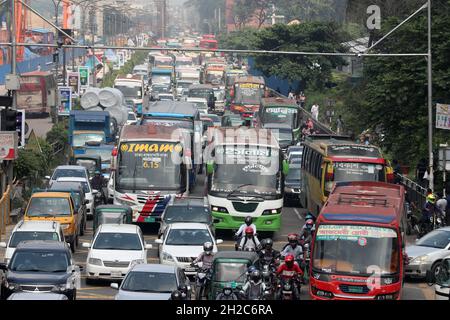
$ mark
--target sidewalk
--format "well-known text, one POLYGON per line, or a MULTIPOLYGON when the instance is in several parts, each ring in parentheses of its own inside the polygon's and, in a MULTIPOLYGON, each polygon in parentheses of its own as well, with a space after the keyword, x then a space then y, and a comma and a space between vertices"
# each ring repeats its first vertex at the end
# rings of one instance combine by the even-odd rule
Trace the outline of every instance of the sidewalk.
MULTIPOLYGON (((16 224, 14 223, 10 223, 12 224, 7 225, 5 234, 1 234, 0 237, 0 242, 8 242, 11 234, 16 224)), ((0 261, 3 262, 4 262, 4 258, 6 249, 4 248, 0 248, 0 261)))

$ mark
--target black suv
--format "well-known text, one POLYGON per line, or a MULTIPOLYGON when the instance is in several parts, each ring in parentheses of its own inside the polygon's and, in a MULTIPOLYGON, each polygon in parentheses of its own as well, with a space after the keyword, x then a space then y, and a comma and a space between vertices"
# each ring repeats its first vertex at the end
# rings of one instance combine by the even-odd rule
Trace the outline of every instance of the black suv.
POLYGON ((159 238, 163 234, 168 225, 168 224, 184 222, 189 223, 203 223, 209 225, 213 233, 214 229, 213 223, 220 222, 214 220, 211 213, 210 206, 206 197, 185 197, 177 198, 175 197, 170 200, 161 216, 156 219, 161 223, 158 233, 159 238))
POLYGON ((76 287, 79 276, 78 267, 73 264, 71 252, 67 244, 63 242, 59 242, 50 240, 45 241, 22 241, 17 247, 8 265, 0 262, 0 268, 4 273, 1 285, 1 298, 5 299, 15 292, 28 292, 33 293, 52 292, 66 295, 69 300, 76 300, 76 287))

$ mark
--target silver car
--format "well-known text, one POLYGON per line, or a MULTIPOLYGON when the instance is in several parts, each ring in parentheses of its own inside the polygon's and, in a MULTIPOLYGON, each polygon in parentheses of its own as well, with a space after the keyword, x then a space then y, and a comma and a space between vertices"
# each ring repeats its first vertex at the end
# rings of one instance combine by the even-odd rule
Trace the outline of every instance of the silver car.
POLYGON ((450 245, 450 227, 444 227, 435 230, 429 233, 420 239, 418 239, 414 245, 410 245, 406 247, 406 252, 409 258, 409 264, 405 266, 405 275, 412 277, 425 278, 427 269, 429 270, 435 275, 439 273, 439 266, 438 262, 449 255, 450 245))
POLYGON ((119 287, 119 283, 112 283, 111 287, 120 290, 115 297, 115 300, 169 300, 171 296, 171 293, 179 287, 185 285, 190 293, 191 288, 189 281, 182 270, 175 266, 156 264, 138 264, 130 269, 119 287))

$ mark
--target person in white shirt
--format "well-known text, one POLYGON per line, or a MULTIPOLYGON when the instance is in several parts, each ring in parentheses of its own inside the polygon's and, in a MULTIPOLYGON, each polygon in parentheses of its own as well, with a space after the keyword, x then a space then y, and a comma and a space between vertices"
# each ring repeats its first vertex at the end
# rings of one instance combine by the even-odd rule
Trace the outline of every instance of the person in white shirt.
POLYGON ((444 198, 442 193, 439 193, 438 196, 439 200, 437 200, 436 205, 437 209, 438 207, 440 211, 442 216, 443 221, 445 221, 446 213, 447 201, 445 197, 444 198))
POLYGON ((255 234, 256 234, 256 227, 253 223, 252 221, 252 217, 251 216, 247 216, 245 219, 245 223, 241 225, 237 232, 235 234, 236 237, 239 238, 243 237, 244 236, 244 232, 245 228, 250 227, 253 229, 255 234))
POLYGON ((312 116, 314 119, 314 120, 318 121, 319 110, 319 106, 318 104, 314 104, 311 108, 311 112, 312 116))

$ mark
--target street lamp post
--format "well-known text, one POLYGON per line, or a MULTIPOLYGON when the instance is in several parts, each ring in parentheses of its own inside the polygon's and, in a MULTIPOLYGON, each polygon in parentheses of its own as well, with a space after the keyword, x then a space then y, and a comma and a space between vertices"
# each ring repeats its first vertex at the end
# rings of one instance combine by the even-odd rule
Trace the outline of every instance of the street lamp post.
POLYGON ((433 149, 433 113, 432 114, 433 105, 432 76, 432 45, 431 41, 432 35, 432 23, 431 4, 431 0, 427 0, 428 28, 428 54, 427 58, 428 80, 428 134, 429 168, 429 188, 434 192, 434 175, 433 168, 434 164, 433 149))

